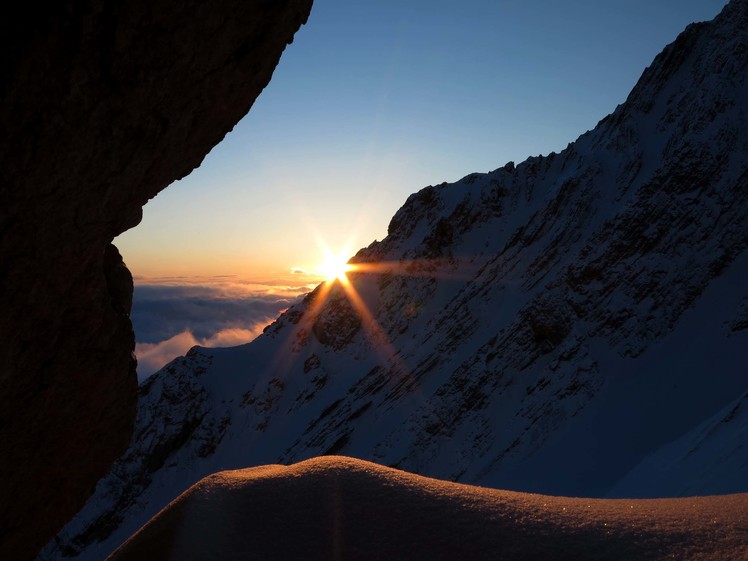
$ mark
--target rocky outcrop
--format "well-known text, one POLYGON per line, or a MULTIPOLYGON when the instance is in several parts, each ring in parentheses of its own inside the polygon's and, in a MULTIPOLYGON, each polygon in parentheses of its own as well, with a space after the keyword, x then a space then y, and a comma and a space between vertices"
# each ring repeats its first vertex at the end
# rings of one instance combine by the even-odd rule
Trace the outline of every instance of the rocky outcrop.
POLYGON ((316 317, 312 327, 312 331, 319 342, 332 348, 341 349, 352 340, 361 327, 361 317, 352 304, 337 280, 327 297, 327 301, 325 306, 316 317))
POLYGON ((168 184, 188 174, 248 110, 270 78, 282 52, 309 14, 312 0, 199 2, 71 0, 40 9, 28 4, 3 18, 1 38, 0 124, 5 140, 0 158, 0 287, 0 444, 0 559, 29 559, 80 507, 129 440, 135 413, 136 387, 133 334, 128 316, 133 283, 111 239, 140 221, 142 206, 168 184))

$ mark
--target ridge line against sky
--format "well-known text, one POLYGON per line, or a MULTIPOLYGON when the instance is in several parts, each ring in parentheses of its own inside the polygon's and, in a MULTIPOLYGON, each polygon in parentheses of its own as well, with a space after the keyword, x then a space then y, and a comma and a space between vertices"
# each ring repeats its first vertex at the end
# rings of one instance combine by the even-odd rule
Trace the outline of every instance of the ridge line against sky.
POLYGON ((623 102, 647 64, 691 22, 712 19, 727 2, 723 0, 571 0, 567 2, 506 0, 414 1, 316 0, 309 20, 285 51, 270 83, 251 111, 190 176, 169 187, 145 207, 143 223, 115 240, 135 277, 218 275, 286 277, 293 266, 310 270, 323 258, 318 238, 338 253, 346 244, 350 255, 385 235, 388 221, 410 194, 429 184, 454 181, 474 171, 485 172, 534 155, 561 150, 623 102))
POLYGON ((457 180, 473 172, 486 172, 534 155, 561 151, 622 103, 652 59, 691 22, 710 20, 725 6, 727 0, 571 0, 567 2, 506 0, 428 0, 315 0, 310 18, 285 51, 271 81, 250 111, 192 174, 166 189, 145 206, 143 223, 114 240, 136 280, 132 318, 137 337, 140 379, 193 345, 234 345, 249 341, 297 298, 324 278, 313 273, 328 251, 349 256, 385 235, 390 219, 411 194, 430 184, 457 180))

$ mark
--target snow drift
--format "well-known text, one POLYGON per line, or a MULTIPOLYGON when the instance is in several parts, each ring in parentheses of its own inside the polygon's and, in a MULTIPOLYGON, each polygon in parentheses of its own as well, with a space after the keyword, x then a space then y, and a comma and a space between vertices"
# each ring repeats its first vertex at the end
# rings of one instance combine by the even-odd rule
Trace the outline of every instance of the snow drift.
POLYGON ((354 559, 358 561, 400 559, 432 561, 446 560, 578 561, 603 559, 610 561, 685 559, 691 561, 742 560, 748 556, 748 494, 684 499, 635 500, 572 499, 495 490, 440 481, 345 457, 321 457, 289 466, 266 466, 219 473, 205 478, 179 497, 123 546, 108 561, 241 559, 248 560, 317 560, 354 559))

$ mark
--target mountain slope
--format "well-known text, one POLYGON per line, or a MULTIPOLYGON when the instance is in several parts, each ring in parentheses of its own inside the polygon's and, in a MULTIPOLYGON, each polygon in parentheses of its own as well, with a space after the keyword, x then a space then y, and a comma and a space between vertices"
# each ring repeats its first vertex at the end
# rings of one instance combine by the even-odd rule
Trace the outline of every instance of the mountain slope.
POLYGON ((748 391, 722 409, 719 413, 675 441, 664 446, 646 458, 613 487, 607 496, 614 497, 667 495, 672 496, 684 496, 727 493, 737 489, 745 489, 748 470, 748 391))
MULTIPOLYGON (((623 105, 563 151, 422 190, 411 196, 391 220, 387 237, 358 252, 349 283, 324 284, 284 314, 253 343, 230 349, 193 349, 141 385, 136 431, 129 451, 99 484, 95 497, 44 552, 44 560, 66 555, 95 560, 114 548, 184 489, 209 473, 255 465, 296 462, 322 454, 341 453, 432 477, 502 488, 562 495, 604 496, 645 458, 709 419, 747 390, 745 355, 748 336, 748 1, 733 0, 713 22, 691 25, 655 59, 623 105)), ((640 478, 625 489, 632 495, 649 494, 640 478)), ((718 491, 746 491, 745 482, 734 477, 735 487, 718 491)), ((672 472, 692 478, 693 469, 672 472)))

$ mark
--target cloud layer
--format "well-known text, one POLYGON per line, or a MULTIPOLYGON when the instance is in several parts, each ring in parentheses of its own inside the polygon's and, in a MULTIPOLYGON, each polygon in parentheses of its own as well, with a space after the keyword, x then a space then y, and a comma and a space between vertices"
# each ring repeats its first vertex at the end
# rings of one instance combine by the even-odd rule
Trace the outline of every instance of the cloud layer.
POLYGON ((249 342, 261 334, 264 327, 270 320, 257 323, 254 329, 231 328, 220 331, 206 339, 197 339, 188 329, 166 340, 156 343, 136 343, 135 353, 138 359, 138 378, 140 382, 176 357, 184 355, 189 349, 196 345, 207 347, 227 347, 239 345, 249 342))
POLYGON ((142 380, 176 357, 182 355, 194 345, 219 347, 239 345, 250 341, 261 333, 262 329, 310 289, 310 285, 294 286, 275 284, 251 284, 222 279, 199 279, 192 282, 181 278, 178 282, 170 281, 163 284, 136 284, 131 315, 136 337, 136 355, 138 359, 138 379, 142 380))

